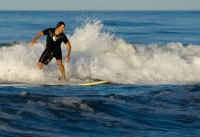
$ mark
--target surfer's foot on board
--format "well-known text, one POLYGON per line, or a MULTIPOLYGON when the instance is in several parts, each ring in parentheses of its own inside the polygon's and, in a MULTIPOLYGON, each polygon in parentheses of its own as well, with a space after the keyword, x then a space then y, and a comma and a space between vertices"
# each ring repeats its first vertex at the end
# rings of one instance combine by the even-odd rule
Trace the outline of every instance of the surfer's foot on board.
POLYGON ((66 80, 66 78, 59 77, 58 80, 59 80, 63 82, 67 81, 66 80))
POLYGON ((63 78, 60 80, 65 81, 66 81, 66 76, 64 75, 60 76, 63 78))
POLYGON ((65 81, 66 81, 66 78, 63 78, 60 80, 65 81))

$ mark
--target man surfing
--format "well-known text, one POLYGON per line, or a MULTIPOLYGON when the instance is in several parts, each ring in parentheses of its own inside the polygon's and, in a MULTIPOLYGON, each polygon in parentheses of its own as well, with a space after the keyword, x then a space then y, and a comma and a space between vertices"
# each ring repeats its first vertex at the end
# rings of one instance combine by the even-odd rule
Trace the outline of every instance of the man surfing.
POLYGON ((39 37, 43 35, 47 35, 46 45, 46 49, 43 52, 41 56, 37 65, 38 68, 41 69, 42 69, 44 63, 46 66, 52 59, 54 56, 56 59, 57 65, 58 65, 62 76, 62 80, 66 81, 65 70, 65 69, 62 63, 62 58, 61 43, 64 42, 68 48, 68 51, 66 57, 66 61, 67 63, 70 59, 71 45, 68 39, 64 33, 63 32, 65 28, 65 23, 61 21, 57 24, 56 28, 49 28, 39 32, 36 35, 33 39, 29 44, 31 46, 33 46, 36 41, 39 37))

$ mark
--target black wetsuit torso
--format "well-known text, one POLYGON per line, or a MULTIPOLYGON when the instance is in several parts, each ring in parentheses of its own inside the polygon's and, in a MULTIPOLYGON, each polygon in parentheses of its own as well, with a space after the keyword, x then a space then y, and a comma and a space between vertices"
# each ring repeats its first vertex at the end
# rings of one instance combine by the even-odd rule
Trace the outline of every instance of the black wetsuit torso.
POLYGON ((62 42, 67 43, 68 41, 68 39, 64 33, 62 33, 58 35, 55 34, 55 30, 54 28, 51 28, 43 30, 43 34, 46 35, 47 35, 46 48, 47 50, 52 52, 56 49, 61 49, 61 44, 62 42))
POLYGON ((54 56, 56 59, 57 60, 62 60, 62 58, 61 43, 64 42, 66 44, 68 41, 68 39, 64 33, 62 33, 58 35, 55 34, 55 30, 54 28, 51 28, 43 30, 43 34, 46 35, 47 35, 46 46, 46 48, 42 54, 39 60, 39 62, 41 62, 47 65, 51 60, 54 56))

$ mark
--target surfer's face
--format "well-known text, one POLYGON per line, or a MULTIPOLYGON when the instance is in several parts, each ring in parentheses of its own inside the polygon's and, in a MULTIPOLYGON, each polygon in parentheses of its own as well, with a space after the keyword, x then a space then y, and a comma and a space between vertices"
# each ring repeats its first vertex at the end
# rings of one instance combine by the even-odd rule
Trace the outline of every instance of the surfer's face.
POLYGON ((57 28, 59 33, 62 33, 64 31, 65 27, 66 26, 62 25, 61 26, 57 28))

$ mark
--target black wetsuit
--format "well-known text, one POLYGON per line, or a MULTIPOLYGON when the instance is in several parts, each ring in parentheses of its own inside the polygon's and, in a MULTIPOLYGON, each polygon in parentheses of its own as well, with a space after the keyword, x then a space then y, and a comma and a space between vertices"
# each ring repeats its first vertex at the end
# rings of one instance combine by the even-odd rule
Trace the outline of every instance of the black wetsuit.
POLYGON ((47 35, 46 46, 46 48, 42 54, 39 60, 39 62, 41 62, 46 65, 50 62, 53 57, 55 57, 57 61, 58 60, 62 60, 62 58, 61 43, 64 42, 66 44, 68 41, 68 39, 64 33, 62 33, 58 35, 55 34, 55 30, 54 28, 51 28, 43 30, 43 34, 46 35, 47 35))

